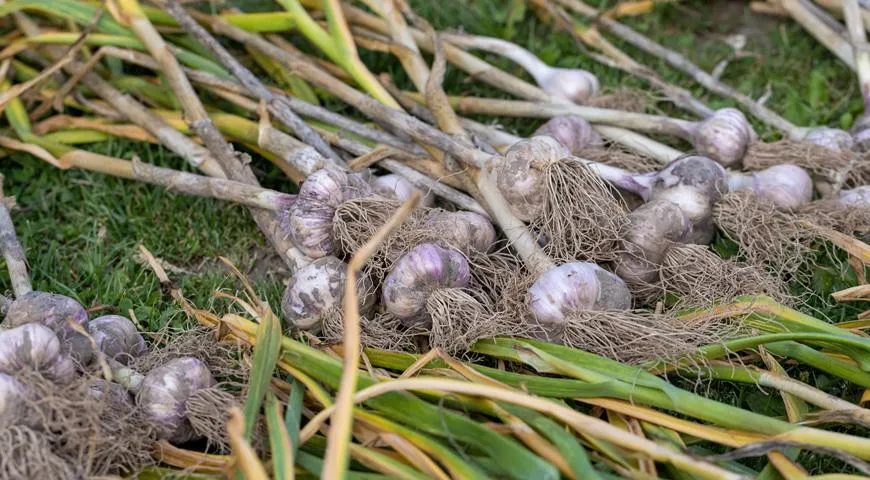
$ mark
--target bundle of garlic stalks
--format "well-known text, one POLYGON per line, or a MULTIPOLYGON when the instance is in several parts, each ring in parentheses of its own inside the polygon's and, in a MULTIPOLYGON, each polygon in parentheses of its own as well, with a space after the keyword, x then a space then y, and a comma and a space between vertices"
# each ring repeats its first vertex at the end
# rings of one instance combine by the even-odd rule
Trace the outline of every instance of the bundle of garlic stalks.
MULTIPOLYGON (((443 35, 401 1, 366 1, 367 10, 335 1, 280 0, 281 11, 253 14, 230 9, 208 13, 171 0, 147 5, 131 0, 100 4, 71 0, 11 0, 0 6, 9 29, 0 57, 5 149, 26 152, 60 169, 83 169, 243 204, 292 272, 280 308, 283 323, 249 287, 242 314, 217 315, 195 308, 169 282, 166 287, 188 315, 222 341, 254 347, 249 369, 230 354, 185 357, 184 335, 151 346, 160 360, 121 363, 115 353, 103 351, 85 316, 53 313, 59 298, 28 300, 17 247, 3 246, 17 293, 3 326, 50 324, 45 336, 61 358, 16 360, 15 366, 60 386, 59 373, 100 379, 129 403, 128 424, 149 429, 123 461, 92 448, 59 453, 66 425, 16 425, 45 444, 55 476, 130 473, 156 463, 206 473, 240 472, 252 478, 293 476, 294 470, 324 476, 578 478, 647 476, 721 478, 800 474, 795 458, 801 451, 823 454, 866 474, 870 445, 861 435, 870 419, 850 390, 870 388, 870 345, 860 319, 835 325, 810 315, 811 283, 806 281, 820 250, 832 249, 842 271, 863 280, 870 248, 858 239, 870 227, 865 160, 838 143, 843 133, 796 127, 786 144, 763 143, 737 108, 714 110, 687 99, 704 118, 691 120, 614 109, 630 102, 605 95, 590 72, 550 68, 516 45, 495 48, 527 69, 535 84, 516 77, 465 50, 499 42, 443 35), (715 379, 775 389, 786 406, 786 419, 753 413, 691 392, 715 379), (81 146, 115 137, 163 145, 199 173, 93 153, 81 146), (519 100, 448 96, 441 83, 449 64, 519 100), (457 113, 549 118, 530 138, 520 138, 457 113), (397 56, 408 82, 376 76, 361 59, 356 46, 397 56), (299 186, 296 195, 261 187, 250 155, 271 163, 299 186), (789 369, 812 369, 842 380, 848 391, 841 400, 789 376, 789 369), (339 100, 372 122, 346 117, 319 105, 339 100), (696 151, 688 154, 644 134, 687 140, 696 151), (761 473, 732 460, 766 455, 761 473), (724 259, 708 245, 716 239, 738 253, 724 259), (179 390, 147 393, 157 378, 179 390)), ((0 468, 25 477, 47 462, 12 451, 0 468)), ((20 406, 41 381, 12 378, 8 405, 20 406)), ((683 95, 654 76, 643 76, 670 96, 683 95)), ((864 299, 865 285, 839 295, 845 300, 864 299)), ((160 281, 170 281, 154 261, 160 281)))

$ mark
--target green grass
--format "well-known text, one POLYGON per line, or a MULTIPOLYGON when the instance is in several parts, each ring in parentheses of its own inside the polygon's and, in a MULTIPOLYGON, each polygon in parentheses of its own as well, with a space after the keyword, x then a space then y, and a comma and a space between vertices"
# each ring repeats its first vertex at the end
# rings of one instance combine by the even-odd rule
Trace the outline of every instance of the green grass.
MULTIPOLYGON (((16 195, 19 207, 12 215, 30 263, 34 288, 72 295, 89 308, 125 314, 131 309, 145 328, 154 330, 168 323, 181 325, 188 321, 161 288, 151 270, 138 259, 138 244, 145 245, 154 255, 180 270, 169 273, 195 305, 205 307, 220 301, 220 308, 230 308, 226 302, 213 299, 215 290, 237 291, 238 285, 216 258, 223 255, 251 275, 257 289, 277 307, 286 273, 244 208, 216 201, 173 194, 158 188, 79 171, 62 172, 26 154, 13 154, 0 160, 7 195, 16 195)), ((732 60, 722 79, 757 99, 769 86, 773 93, 766 105, 798 125, 827 125, 846 128, 861 111, 857 85, 852 73, 794 23, 748 14, 748 3, 696 0, 658 8, 655 13, 624 21, 642 32, 687 56, 709 71, 731 53, 723 38, 734 33, 747 32, 746 56, 732 60)), ((643 82, 593 63, 570 35, 556 31, 511 0, 417 0, 413 7, 437 28, 462 28, 473 33, 502 37, 526 46, 550 64, 565 67, 581 67, 596 73, 604 86, 644 88, 643 82)), ((857 307, 847 309, 825 300, 827 294, 854 282, 838 264, 826 256, 815 275, 820 297, 811 303, 816 312, 837 321, 853 317, 857 307)), ((129 158, 135 153, 150 162, 181 169, 184 163, 161 147, 114 141, 89 147, 96 151, 129 158)), ((611 39, 640 61, 655 68, 666 80, 688 88, 715 109, 734 104, 708 93, 665 64, 611 39)), ((750 408, 775 410, 781 404, 776 397, 759 397, 758 390, 719 385, 710 394, 750 408)), ((503 94, 449 67, 444 87, 449 93, 508 98, 503 94)), ((388 72, 400 86, 411 86, 398 63, 387 55, 362 51, 363 59, 375 73, 388 72)), ((842 385, 811 372, 790 370, 797 378, 814 383, 834 394, 856 395, 842 385)), ((255 158, 265 185, 286 190, 294 188, 273 167, 255 158)), ((541 123, 534 120, 481 118, 524 136, 541 123)), ((236 2, 243 10, 267 10, 277 8, 262 0, 236 2)), ((511 73, 524 75, 520 67, 488 54, 486 58, 511 73)), ((812 471, 825 465, 826 459, 809 455, 801 460, 812 471)), ((0 259, 0 292, 11 289, 4 265, 0 259)), ((325 106, 351 114, 353 109, 326 98, 325 106)), ((776 133, 756 123, 756 130, 766 139, 778 138, 776 133)), ((654 106, 668 113, 679 113, 662 101, 654 106)))

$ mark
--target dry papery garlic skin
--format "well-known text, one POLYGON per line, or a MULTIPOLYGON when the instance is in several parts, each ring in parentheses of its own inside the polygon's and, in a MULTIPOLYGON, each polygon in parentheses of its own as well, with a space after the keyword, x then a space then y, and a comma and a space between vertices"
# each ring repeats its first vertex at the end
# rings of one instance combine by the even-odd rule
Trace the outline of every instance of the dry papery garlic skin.
POLYGON ((437 234, 439 242, 453 247, 465 253, 475 251, 484 253, 490 251, 496 241, 497 235, 494 227, 488 218, 474 212, 466 211, 447 212, 436 211, 428 219, 428 227, 437 234))
POLYGON ((712 239, 715 229, 712 223, 712 207, 727 190, 727 181, 726 172, 722 166, 707 157, 695 155, 687 155, 671 162, 654 176, 648 200, 667 200, 679 206, 692 223, 692 233, 684 240, 688 243, 708 244, 712 239))
POLYGON ((614 272, 618 276, 629 283, 640 284, 654 281, 658 276, 658 267, 668 249, 673 243, 681 242, 691 233, 692 225, 680 207, 666 200, 656 200, 642 205, 629 214, 623 242, 624 251, 618 255, 614 272))
POLYGON ((334 215, 337 208, 345 201, 372 194, 371 188, 361 176, 332 167, 328 167, 315 171, 301 186, 295 202, 289 211, 289 235, 295 246, 311 258, 320 258, 334 253, 336 248, 333 231, 334 215))
POLYGON ((839 194, 839 202, 844 205, 857 207, 870 208, 870 185, 866 185, 864 186, 856 187, 852 189, 842 190, 839 194))
POLYGON ((558 334, 563 329, 567 318, 571 313, 588 310, 626 310, 631 308, 631 295, 623 280, 595 264, 583 262, 574 262, 561 265, 550 269, 540 276, 528 290, 527 303, 534 319, 550 332, 558 334))
POLYGON ((130 359, 141 356, 146 350, 145 340, 131 320, 119 315, 106 315, 94 319, 88 322, 88 331, 96 344, 98 349, 109 358, 126 365, 130 359))
POLYGON ((790 164, 779 164, 760 171, 748 173, 734 172, 729 172, 728 177, 729 191, 750 190, 760 197, 766 199, 780 208, 787 209, 797 208, 811 201, 813 194, 813 182, 811 177, 803 168, 790 164))
POLYGON ((502 194, 507 201, 512 212, 520 219, 528 222, 536 219, 541 215, 547 188, 545 180, 546 170, 549 165, 571 156, 571 152, 556 139, 546 135, 540 135, 519 141, 512 145, 506 152, 503 160, 497 167, 497 185, 502 194))
POLYGON ((217 383, 205 363, 193 357, 182 357, 171 360, 148 373, 142 382, 137 395, 137 403, 156 428, 158 437, 174 443, 182 443, 195 439, 196 435, 186 416, 186 403, 192 394, 198 390, 214 387, 217 383))
MULTIPOLYGON (((298 270, 291 279, 282 298, 281 308, 283 317, 292 327, 316 333, 320 330, 323 314, 332 309, 341 307, 347 276, 347 264, 332 255, 315 260, 310 264, 298 270)), ((367 313, 374 305, 376 298, 372 293, 374 288, 370 279, 361 275, 358 281, 357 295, 360 302, 360 313, 367 313)))
POLYGON ((692 133, 692 142, 699 154, 712 159, 725 166, 733 166, 739 164, 742 160, 749 144, 757 138, 745 115, 739 110, 732 108, 725 108, 716 111, 712 116, 698 123, 692 133))
POLYGON ((27 370, 37 371, 50 379, 60 381, 67 381, 73 378, 75 371, 74 365, 70 357, 61 351, 61 344, 56 334, 48 328, 39 323, 30 323, 6 330, 0 330, 0 373, 14 374, 27 370))
POLYGON ((552 118, 542 125, 534 132, 532 136, 549 136, 555 139, 570 151, 572 155, 577 155, 581 152, 588 149, 602 148, 604 144, 602 137, 595 131, 590 123, 578 115, 564 115, 552 118))
POLYGON ((817 127, 809 130, 804 137, 803 141, 830 149, 836 151, 845 151, 852 150, 854 146, 854 140, 850 133, 843 130, 826 127, 817 127))
POLYGON ((393 174, 385 174, 387 175, 373 176, 370 180, 370 184, 375 194, 377 194, 385 198, 396 200, 400 202, 404 202, 411 198, 414 192, 418 192, 422 195, 418 206, 428 207, 434 203, 434 195, 428 192, 424 192, 399 175, 393 174))
POLYGON ((26 409, 26 387, 19 381, 10 375, 4 373, 0 373, 0 428, 6 428, 19 423, 26 409))
POLYGON ((39 291, 32 291, 21 296, 11 303, 3 324, 4 328, 15 327, 29 323, 38 323, 47 327, 56 333, 61 343, 62 350, 69 353, 76 362, 82 365, 88 364, 92 358, 93 350, 89 340, 70 326, 71 323, 85 328, 88 322, 88 316, 86 311, 76 300, 63 295, 39 291))
POLYGON ((467 287, 470 277, 470 269, 466 258, 456 250, 429 243, 424 243, 417 246, 401 257, 386 278, 383 285, 382 300, 385 310, 393 315, 408 326, 424 326, 432 321, 427 309, 427 301, 432 292, 439 289, 467 287))

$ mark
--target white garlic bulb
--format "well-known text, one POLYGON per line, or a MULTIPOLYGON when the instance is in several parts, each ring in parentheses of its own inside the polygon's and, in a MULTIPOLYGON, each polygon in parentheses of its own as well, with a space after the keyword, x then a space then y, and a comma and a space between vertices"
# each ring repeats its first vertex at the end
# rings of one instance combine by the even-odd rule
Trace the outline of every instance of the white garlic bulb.
POLYGON ((38 323, 47 327, 56 333, 63 351, 68 353, 78 363, 82 365, 88 364, 92 358, 93 352, 89 339, 72 328, 70 324, 76 324, 83 328, 87 327, 88 317, 87 312, 78 302, 71 298, 63 295, 38 291, 32 291, 12 301, 3 324, 4 328, 15 327, 29 323, 38 323))
POLYGON ((186 416, 186 402, 196 390, 214 387, 217 383, 205 363, 193 357, 180 357, 172 360, 148 373, 142 382, 137 395, 137 402, 147 418, 156 427, 158 437, 174 443, 182 443, 197 438, 186 416))
POLYGON ((40 372, 48 378, 60 381, 68 381, 73 377, 75 370, 72 360, 61 349, 61 345, 56 334, 46 327, 38 323, 28 323, 17 327, 0 331, 0 373, 14 374, 23 370, 31 370, 40 372))
POLYGON ((692 142, 699 154, 712 159, 725 166, 733 166, 741 162, 749 144, 755 140, 756 136, 744 114, 739 110, 732 108, 726 108, 715 111, 714 115, 698 123, 691 134, 692 142))
POLYGON ((382 299, 383 305, 386 310, 408 326, 426 325, 432 320, 426 308, 429 296, 437 289, 466 287, 470 279, 470 271, 468 263, 464 256, 455 250, 428 243, 419 245, 401 257, 384 281, 382 299))
POLYGON ((863 186, 851 189, 839 191, 839 200, 841 204, 856 207, 870 208, 870 185, 863 186))
POLYGON ((749 173, 733 172, 728 172, 728 191, 751 190, 759 196, 768 200, 780 208, 793 209, 801 206, 811 201, 813 192, 813 184, 811 176, 802 168, 791 164, 783 164, 773 166, 763 170, 749 173))
POLYGON ((19 423, 26 410, 26 388, 23 384, 13 377, 4 373, 0 373, 0 429, 10 427, 19 423))
POLYGON ((534 132, 532 136, 537 136, 546 135, 552 137, 569 150, 572 154, 576 155, 585 150, 595 148, 600 148, 604 146, 604 142, 601 136, 596 132, 588 121, 577 115, 565 115, 551 118, 534 132))
POLYGON ((803 141, 821 146, 836 151, 845 151, 852 150, 854 143, 852 136, 847 132, 843 130, 826 127, 818 127, 810 130, 805 134, 803 141))
POLYGON ((564 329, 567 317, 573 312, 588 310, 625 310, 631 308, 631 296, 625 283, 617 276, 592 263, 574 262, 552 268, 540 276, 528 290, 527 303, 533 316, 550 334, 559 335, 564 329))
POLYGON ((335 250, 335 244, 333 232, 334 214, 339 205, 349 200, 370 194, 371 188, 360 175, 348 172, 332 167, 327 167, 314 172, 301 186, 296 200, 288 214, 288 234, 297 248, 310 257, 319 258, 332 254, 335 250))
POLYGON ((548 66, 537 71, 531 72, 541 89, 556 97, 576 103, 582 103, 594 96, 600 91, 600 83, 596 76, 589 72, 581 69, 554 68, 548 66))
MULTIPOLYGON (((316 260, 295 272, 283 295, 281 306, 283 317, 292 327, 317 333, 320 329, 323 314, 332 309, 341 307, 347 279, 347 264, 335 257, 327 256, 316 260)), ((357 293, 360 304, 360 313, 367 313, 375 303, 374 288, 370 279, 361 275, 357 285, 357 293)))
POLYGON ((629 283, 640 284, 654 281, 658 275, 658 268, 667 250, 673 243, 680 242, 689 235, 692 229, 692 224, 679 206, 667 200, 656 200, 642 205, 631 213, 623 242, 623 249, 618 256, 614 273, 629 283))
POLYGON ((497 186, 508 203, 511 210, 520 220, 529 221, 535 219, 541 214, 546 193, 546 172, 549 165, 572 155, 570 151, 553 137, 542 135, 522 140, 511 146, 505 154, 504 159, 496 168, 497 186))
POLYGON ((428 217, 429 228, 438 235, 438 242, 457 249, 465 253, 470 253, 471 251, 488 252, 496 241, 496 231, 491 222, 485 217, 479 214, 468 211, 445 212, 437 211, 428 217))
POLYGON ((429 192, 423 192, 401 176, 394 174, 386 174, 388 175, 374 176, 371 178, 370 183, 375 193, 389 199, 393 199, 402 202, 408 201, 414 192, 419 192, 421 196, 419 205, 425 207, 431 206, 434 202, 434 196, 429 192))
POLYGON ((145 340, 132 322, 125 317, 117 315, 105 315, 92 320, 88 324, 88 331, 100 351, 104 353, 107 357, 126 365, 130 359, 141 355, 146 351, 145 340))

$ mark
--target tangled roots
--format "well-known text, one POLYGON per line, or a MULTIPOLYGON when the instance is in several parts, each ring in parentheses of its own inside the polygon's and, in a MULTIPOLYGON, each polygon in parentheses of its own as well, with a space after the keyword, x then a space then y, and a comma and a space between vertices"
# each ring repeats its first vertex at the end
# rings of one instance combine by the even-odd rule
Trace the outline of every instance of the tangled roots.
MULTIPOLYGON (((30 394, 27 399, 27 414, 21 423, 37 432, 44 433, 51 452, 71 465, 76 465, 88 475, 93 476, 132 473, 153 463, 150 452, 154 437, 152 430, 127 393, 118 385, 85 375, 63 385, 58 384, 45 378, 38 372, 24 372, 16 373, 16 378, 28 387, 30 394)), ((63 478, 54 476, 40 477, 5 477, 0 474, 0 478, 63 478)), ((34 443, 34 454, 43 455, 37 452, 39 443, 34 443)))
POLYGON ((237 403, 236 398, 233 394, 215 387, 195 391, 187 400, 185 404, 186 417, 197 435, 205 438, 209 447, 214 448, 221 453, 229 452, 230 448, 226 433, 226 425, 228 418, 228 412, 231 406, 237 403))
POLYGON ((575 156, 598 163, 602 163, 621 168, 634 173, 647 173, 656 171, 662 168, 662 164, 651 158, 635 154, 612 146, 602 148, 592 148, 581 151, 575 156))
POLYGON ((862 186, 870 182, 870 160, 853 151, 845 150, 838 151, 807 142, 784 140, 772 143, 755 142, 749 146, 743 161, 744 167, 750 170, 761 170, 776 165, 787 163, 793 164, 806 169, 816 178, 834 184, 839 184, 848 187, 862 186))
POLYGON ((613 194, 609 186, 579 160, 565 159, 547 165, 547 191, 542 215, 530 225, 548 239, 544 249, 551 259, 567 262, 577 260, 598 262, 614 260, 621 229, 627 221, 627 208, 613 194))
POLYGON ((135 360, 131 366, 140 372, 147 373, 173 359, 183 357, 195 357, 205 363, 217 381, 226 384, 232 384, 240 387, 246 385, 249 373, 249 368, 241 359, 242 344, 225 341, 220 341, 216 336, 216 332, 213 328, 197 326, 187 330, 174 330, 166 329, 155 334, 152 340, 155 346, 141 357, 135 360))
POLYGON ((695 351, 700 346, 719 341, 732 335, 737 329, 729 324, 714 320, 701 321, 686 325, 671 316, 646 312, 618 311, 586 311, 573 313, 568 319, 562 341, 565 345, 589 351, 608 358, 631 364, 637 364, 645 361, 675 359, 695 351))
MULTIPOLYGON (((377 314, 372 319, 360 316, 360 342, 363 347, 383 350, 412 352, 417 350, 415 339, 421 332, 407 329, 402 322, 390 314, 377 314)), ((320 338, 327 343, 334 344, 343 342, 344 328, 342 312, 336 308, 324 313, 320 338)))
POLYGON ((630 112, 642 112, 646 111, 648 100, 648 96, 645 92, 635 89, 625 88, 621 87, 616 89, 606 91, 587 100, 584 105, 592 107, 611 109, 630 112))
POLYGON ((54 453, 53 449, 48 436, 24 426, 11 426, 0 431, 0 478, 9 479, 41 479, 78 480, 85 477, 84 473, 79 471, 68 461, 54 453))
POLYGON ((809 203, 799 210, 800 215, 817 225, 850 235, 866 236, 870 232, 870 208, 851 206, 846 206, 836 201, 820 200, 809 203))
POLYGON ((788 303, 788 298, 783 284, 770 276, 760 268, 742 263, 732 259, 722 259, 706 246, 691 244, 675 244, 668 249, 659 268, 659 279, 656 283, 635 287, 635 297, 651 304, 660 299, 675 296, 672 308, 676 310, 698 307, 708 307, 716 302, 729 301, 740 295, 759 294, 771 297, 782 303, 788 303))

